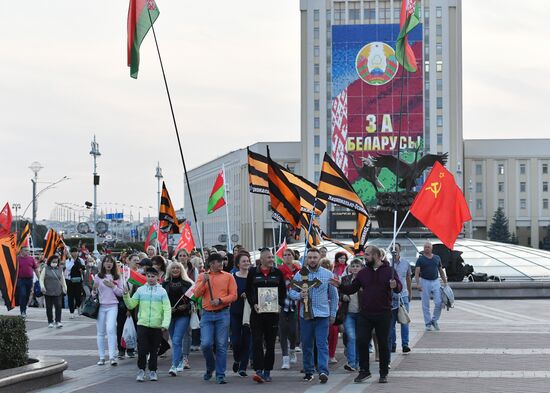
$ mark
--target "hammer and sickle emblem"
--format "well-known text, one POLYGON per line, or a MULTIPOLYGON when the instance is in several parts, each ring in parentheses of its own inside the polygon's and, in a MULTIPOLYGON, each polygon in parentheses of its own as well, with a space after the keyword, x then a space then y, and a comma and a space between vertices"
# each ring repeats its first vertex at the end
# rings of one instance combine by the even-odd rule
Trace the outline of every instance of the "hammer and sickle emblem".
POLYGON ((441 190, 441 183, 439 182, 432 182, 430 187, 428 187, 425 189, 431 191, 434 195, 434 196, 436 200, 439 193, 441 190))

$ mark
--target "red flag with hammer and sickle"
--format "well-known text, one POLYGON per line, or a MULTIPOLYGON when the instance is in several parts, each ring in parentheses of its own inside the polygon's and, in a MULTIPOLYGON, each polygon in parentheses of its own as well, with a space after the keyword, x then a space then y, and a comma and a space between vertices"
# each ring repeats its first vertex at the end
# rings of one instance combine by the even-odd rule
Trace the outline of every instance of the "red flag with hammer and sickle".
POLYGON ((437 161, 411 206, 410 211, 413 215, 437 236, 449 249, 453 249, 454 244, 458 236, 462 230, 463 224, 471 219, 471 215, 465 198, 461 190, 456 183, 452 174, 443 166, 437 161))

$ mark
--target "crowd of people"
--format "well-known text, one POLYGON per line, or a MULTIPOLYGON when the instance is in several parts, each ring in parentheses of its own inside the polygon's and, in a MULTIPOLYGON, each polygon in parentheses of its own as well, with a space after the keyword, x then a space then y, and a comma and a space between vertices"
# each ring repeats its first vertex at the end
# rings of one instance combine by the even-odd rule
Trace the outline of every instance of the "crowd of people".
MULTIPOLYGON (((171 349, 172 362, 167 374, 174 376, 191 367, 189 356, 191 351, 201 350, 206 364, 203 380, 226 384, 226 354, 232 349, 232 372, 241 377, 251 376, 256 383, 272 383, 277 336, 282 354, 281 369, 289 369, 298 362, 297 352, 302 352, 304 381, 310 382, 317 376, 322 385, 328 381, 330 364, 338 363, 335 354, 341 336, 345 347, 345 370, 358 373, 354 381, 360 383, 371 377, 370 354, 374 352, 379 366, 379 383, 387 382, 392 352, 396 352, 398 310, 401 305, 409 312, 413 273, 421 296, 426 330, 439 330, 438 322, 441 311, 439 279, 446 285, 446 278, 439 257, 432 253, 432 246, 428 241, 412 273, 409 261, 401 259, 401 246, 397 243, 393 256, 374 246, 367 246, 363 254, 350 258, 346 252, 337 252, 333 260, 327 257, 326 248, 309 248, 301 259, 299 252, 286 248, 281 264, 276 265, 273 251, 268 248, 261 249, 257 261, 241 246, 235 246, 231 253, 214 249, 189 252, 182 248, 171 256, 152 247, 143 252, 130 252, 117 255, 106 253, 97 258, 83 249, 71 248, 66 258, 56 254, 46 260, 33 258, 24 247, 19 256, 18 297, 21 315, 26 316, 27 303, 43 298, 49 328, 62 328, 62 308, 68 308, 71 320, 79 315, 86 298, 98 298, 99 306, 96 319, 99 365, 117 366, 120 359, 137 357, 137 381, 158 381, 158 358, 171 349), (127 321, 135 325, 137 342, 123 340, 127 321), (129 279, 128 271, 139 272, 146 281, 139 284, 129 279), (431 296, 436 304, 432 315, 430 311, 431 296)), ((409 352, 409 325, 401 324, 401 346, 403 354, 409 352)))

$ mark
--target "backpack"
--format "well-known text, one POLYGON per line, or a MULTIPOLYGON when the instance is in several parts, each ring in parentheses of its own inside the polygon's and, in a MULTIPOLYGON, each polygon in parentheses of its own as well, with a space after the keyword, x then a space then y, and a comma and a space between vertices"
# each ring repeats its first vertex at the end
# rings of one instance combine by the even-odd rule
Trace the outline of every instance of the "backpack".
POLYGON ((447 312, 451 307, 452 309, 454 306, 455 299, 454 294, 452 290, 449 285, 440 288, 441 292, 441 297, 443 305, 447 308, 447 312))

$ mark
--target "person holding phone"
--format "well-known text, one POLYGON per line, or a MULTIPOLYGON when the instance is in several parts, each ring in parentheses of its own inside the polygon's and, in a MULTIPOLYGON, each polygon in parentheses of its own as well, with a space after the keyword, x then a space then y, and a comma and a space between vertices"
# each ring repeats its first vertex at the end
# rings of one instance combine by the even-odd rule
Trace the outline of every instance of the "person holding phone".
POLYGON ((105 357, 104 338, 107 336, 110 364, 115 367, 118 363, 117 358, 117 319, 119 298, 123 293, 123 289, 122 280, 119 274, 116 262, 113 256, 109 254, 103 258, 99 272, 94 278, 94 283, 92 293, 93 296, 99 296, 99 300, 100 306, 96 322, 97 334, 97 344, 99 355, 99 360, 97 364, 101 366, 105 364, 105 357))

